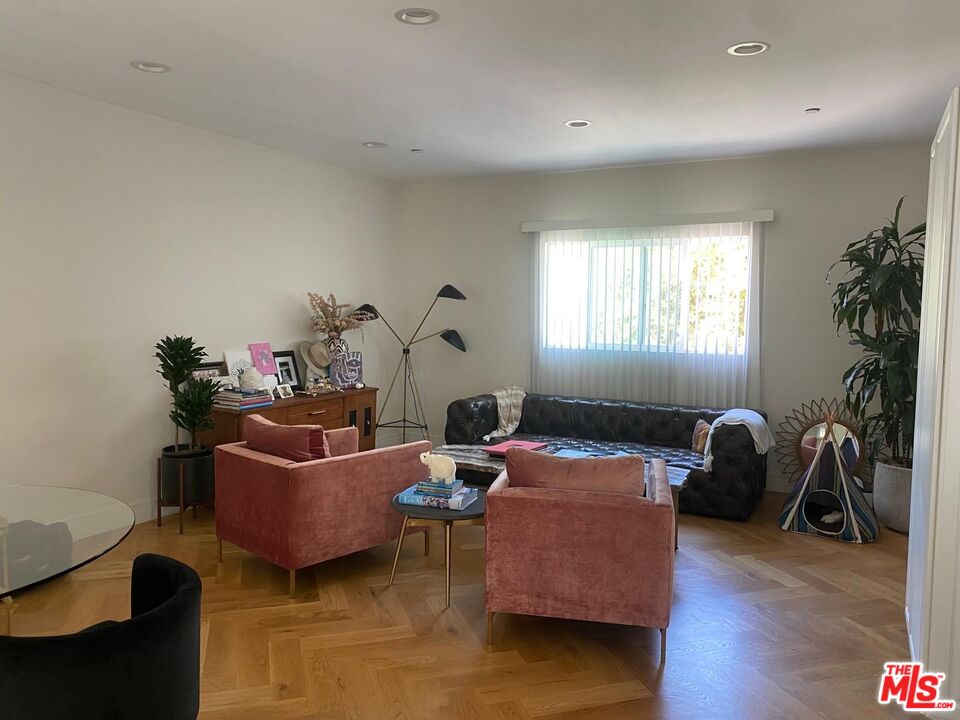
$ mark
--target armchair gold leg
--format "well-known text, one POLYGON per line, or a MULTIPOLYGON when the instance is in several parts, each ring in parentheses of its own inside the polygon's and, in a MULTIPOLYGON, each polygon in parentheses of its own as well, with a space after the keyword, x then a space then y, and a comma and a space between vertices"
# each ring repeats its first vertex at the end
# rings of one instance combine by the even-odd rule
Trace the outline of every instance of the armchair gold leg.
POLYGON ((486 641, 488 645, 494 645, 494 612, 487 612, 486 619, 486 626, 487 634, 486 641))
POLYGON ((666 648, 667 628, 661 628, 660 631, 661 635, 660 654, 660 663, 662 666, 665 662, 666 656, 666 648))
POLYGON ((296 569, 289 569, 289 597, 294 599, 296 592, 296 569))
POLYGON ((430 551, 430 533, 429 528, 426 528, 424 534, 424 555, 429 557, 430 551))
POLYGON ((388 585, 393 585, 395 574, 400 554, 409 519, 405 514, 403 518, 403 523, 397 543, 393 564, 388 585))

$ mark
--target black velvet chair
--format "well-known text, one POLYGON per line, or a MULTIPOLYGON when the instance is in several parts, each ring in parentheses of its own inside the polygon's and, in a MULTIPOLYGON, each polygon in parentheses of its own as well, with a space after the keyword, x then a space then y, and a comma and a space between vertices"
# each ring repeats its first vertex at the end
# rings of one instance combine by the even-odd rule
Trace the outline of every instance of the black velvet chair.
POLYGON ((0 637, 0 719, 14 720, 195 720, 199 711, 200 579, 193 569, 171 558, 145 553, 134 560, 131 584, 131 620, 103 622, 71 635, 47 637, 0 637))

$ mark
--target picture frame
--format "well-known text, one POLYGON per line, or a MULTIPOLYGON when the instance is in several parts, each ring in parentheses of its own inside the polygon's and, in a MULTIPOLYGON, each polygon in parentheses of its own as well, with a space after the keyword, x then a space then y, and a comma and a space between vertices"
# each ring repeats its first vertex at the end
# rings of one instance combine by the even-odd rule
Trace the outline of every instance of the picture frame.
POLYGON ((363 384, 362 361, 362 353, 358 352, 346 352, 338 355, 333 358, 330 368, 330 375, 335 385, 341 388, 354 387, 358 384, 363 384))
POLYGON ((249 349, 242 350, 224 351, 224 361, 227 370, 226 374, 237 376, 240 374, 235 371, 235 365, 239 362, 245 363, 245 367, 254 367, 252 356, 249 349))
POLYGON ((194 378, 201 379, 208 379, 215 380, 227 374, 225 366, 222 361, 200 363, 191 373, 194 378))
POLYGON ((264 376, 277 374, 277 368, 270 342, 257 342, 249 344, 249 349, 253 363, 257 370, 264 376))
POLYGON ((304 388, 295 352, 291 350, 287 351, 272 352, 276 364, 278 380, 279 384, 291 385, 293 392, 302 391, 304 388))
POLYGON ((294 391, 290 384, 279 384, 276 389, 278 394, 280 398, 290 398, 294 397, 294 391))
POLYGON ((273 387, 266 386, 260 389, 263 391, 269 393, 271 400, 275 400, 276 398, 275 392, 275 388, 273 387))

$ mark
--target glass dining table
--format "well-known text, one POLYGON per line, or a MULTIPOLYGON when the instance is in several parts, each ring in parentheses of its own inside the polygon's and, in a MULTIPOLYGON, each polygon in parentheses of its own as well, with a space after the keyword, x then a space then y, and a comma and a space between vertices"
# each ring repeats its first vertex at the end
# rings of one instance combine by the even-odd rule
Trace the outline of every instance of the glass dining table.
POLYGON ((0 618, 0 632, 10 633, 10 615, 12 611, 12 596, 76 569, 102 556, 114 548, 128 536, 135 522, 134 512, 127 504, 101 493, 65 487, 30 485, 0 486, 0 602, 3 608, 0 614, 6 616, 5 624, 0 618))

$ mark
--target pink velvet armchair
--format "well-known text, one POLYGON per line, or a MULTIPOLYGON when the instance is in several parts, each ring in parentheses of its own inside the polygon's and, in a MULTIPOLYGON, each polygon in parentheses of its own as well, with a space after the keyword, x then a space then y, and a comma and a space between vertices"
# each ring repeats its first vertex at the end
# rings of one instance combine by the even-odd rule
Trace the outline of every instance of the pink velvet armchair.
POLYGON ((595 621, 659 628, 661 632, 661 663, 665 658, 667 628, 669 624, 673 590, 675 514, 664 460, 654 460, 645 485, 643 461, 638 455, 628 458, 564 459, 512 448, 507 454, 507 468, 489 489, 486 500, 486 598, 488 642, 492 644, 494 614, 500 612, 595 621))
POLYGON ((221 543, 225 540, 288 570, 291 598, 295 593, 296 570, 327 560, 370 548, 397 538, 401 530, 402 517, 391 509, 390 501, 393 495, 425 477, 428 473, 418 455, 431 449, 430 442, 417 442, 358 453, 358 431, 353 427, 326 432, 331 457, 299 463, 248 449, 245 442, 216 447, 216 534, 221 543))

